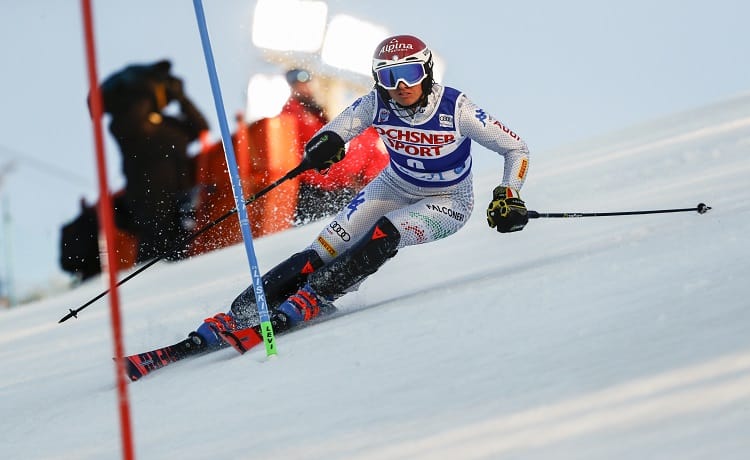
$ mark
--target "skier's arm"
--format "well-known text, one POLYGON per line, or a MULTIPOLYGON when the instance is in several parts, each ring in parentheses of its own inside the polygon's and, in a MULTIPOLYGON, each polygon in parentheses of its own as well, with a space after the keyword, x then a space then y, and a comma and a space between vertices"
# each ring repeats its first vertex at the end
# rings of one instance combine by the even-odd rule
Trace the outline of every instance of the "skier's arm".
POLYGON ((504 168, 501 185, 510 187, 517 191, 521 189, 525 181, 529 163, 529 151, 525 142, 514 132, 471 101, 463 94, 459 101, 458 116, 458 126, 461 134, 470 138, 483 146, 504 156, 504 168))
POLYGON ((374 119, 374 113, 376 109, 376 94, 374 89, 367 94, 361 97, 355 101, 327 124, 320 129, 317 134, 326 131, 332 131, 336 133, 347 143, 366 129, 371 126, 374 119))
POLYGON ((488 225, 502 233, 513 232, 522 230, 528 221, 527 209, 518 192, 525 182, 529 159, 529 152, 526 144, 519 136, 493 117, 470 101, 466 96, 462 96, 458 108, 459 128, 461 133, 487 148, 503 155, 505 160, 502 181, 493 191, 492 199, 487 210, 487 217, 488 225))
POLYGON ((345 144, 358 135, 371 125, 375 108, 374 90, 368 94, 358 99, 322 128, 305 144, 304 164, 310 169, 315 169, 319 172, 325 173, 330 166, 344 158, 345 152, 345 144))

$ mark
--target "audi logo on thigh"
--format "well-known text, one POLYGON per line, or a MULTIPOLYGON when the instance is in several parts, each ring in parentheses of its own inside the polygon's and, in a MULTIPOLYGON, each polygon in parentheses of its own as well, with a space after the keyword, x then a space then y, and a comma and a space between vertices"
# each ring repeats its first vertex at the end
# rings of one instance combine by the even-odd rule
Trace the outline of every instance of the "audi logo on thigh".
POLYGON ((336 221, 333 221, 329 226, 330 229, 336 234, 344 241, 346 242, 350 241, 351 237, 349 233, 336 221))

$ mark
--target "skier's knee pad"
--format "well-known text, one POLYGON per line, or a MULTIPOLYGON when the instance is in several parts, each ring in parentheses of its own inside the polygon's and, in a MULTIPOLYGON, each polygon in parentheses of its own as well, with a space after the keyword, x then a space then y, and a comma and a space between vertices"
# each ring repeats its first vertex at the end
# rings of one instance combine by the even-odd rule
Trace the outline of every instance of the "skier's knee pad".
MULTIPOLYGON (((308 249, 293 255, 270 270, 262 277, 264 292, 267 302, 271 308, 284 301, 290 295, 297 291, 305 282, 310 273, 323 266, 323 261, 314 249, 308 249)), ((235 317, 241 320, 256 313, 255 308, 256 303, 254 286, 251 285, 232 302, 231 310, 235 317)))
POLYGON ((366 236, 362 238, 351 248, 351 252, 356 256, 358 253, 366 267, 373 270, 369 274, 374 272, 389 259, 396 255, 401 236, 399 231, 387 217, 381 217, 366 236))
POLYGON ((367 234, 354 245, 323 268, 314 272, 307 280, 319 294, 327 297, 340 295, 348 288, 374 273, 389 259, 396 255, 401 236, 399 231, 387 217, 381 217, 367 234))

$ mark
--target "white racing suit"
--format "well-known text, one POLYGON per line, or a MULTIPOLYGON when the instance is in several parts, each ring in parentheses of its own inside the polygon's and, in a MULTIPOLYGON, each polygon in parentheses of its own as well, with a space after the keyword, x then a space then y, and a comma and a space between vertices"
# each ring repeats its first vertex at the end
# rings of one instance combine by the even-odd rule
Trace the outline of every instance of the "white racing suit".
MULTIPOLYGON (((318 236, 305 250, 290 257, 264 275, 263 282, 268 304, 272 310, 307 282, 323 297, 335 298, 358 287, 360 283, 403 247, 431 242, 451 235, 465 225, 473 209, 473 191, 470 148, 472 140, 504 156, 504 167, 501 184, 518 190, 523 185, 528 167, 528 148, 521 138, 472 102, 466 96, 454 89, 434 84, 426 105, 411 112, 381 99, 375 89, 358 99, 319 131, 335 131, 346 143, 371 125, 377 130, 389 153, 390 163, 377 177, 360 191, 351 202, 326 224, 318 236), (375 241, 381 228, 385 230, 381 240, 375 241)), ((254 289, 251 285, 232 302, 231 312, 241 326, 257 322, 254 289)))
POLYGON ((452 88, 434 84, 426 105, 411 115, 392 102, 383 102, 375 89, 357 100, 320 130, 334 130, 346 143, 367 128, 373 125, 385 144, 390 157, 390 164, 325 226, 309 248, 314 249, 326 264, 362 238, 384 215, 398 230, 400 237, 397 249, 438 240, 457 232, 467 221, 473 209, 473 190, 470 149, 472 140, 504 156, 504 169, 501 184, 519 190, 523 185, 528 167, 529 154, 525 142, 517 135, 476 105, 462 93, 452 88))

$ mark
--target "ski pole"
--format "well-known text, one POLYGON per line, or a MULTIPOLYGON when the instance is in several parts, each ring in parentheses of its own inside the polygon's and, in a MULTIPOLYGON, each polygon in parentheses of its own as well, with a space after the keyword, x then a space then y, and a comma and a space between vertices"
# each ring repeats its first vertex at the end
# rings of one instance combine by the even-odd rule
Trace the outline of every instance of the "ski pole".
MULTIPOLYGON (((238 212, 236 207, 225 214, 214 220, 192 234, 180 240, 168 250, 160 255, 151 260, 135 271, 121 280, 116 285, 118 287, 133 278, 161 260, 168 255, 174 252, 233 215, 238 212)), ((256 193, 244 200, 244 206, 247 206, 266 194, 284 182, 295 177, 305 171, 312 167, 303 159, 303 162, 283 176, 256 193)), ((68 313, 57 322, 61 323, 73 317, 77 318, 77 314, 82 310, 109 293, 109 288, 76 309, 69 309, 68 313)))
POLYGON ((682 208, 655 210, 635 211, 605 212, 596 212, 586 213, 574 212, 552 213, 544 213, 530 210, 527 215, 530 219, 543 218, 567 218, 590 217, 615 216, 634 215, 668 213, 696 211, 700 214, 704 214, 712 208, 703 203, 699 203, 696 207, 690 208, 682 208))

